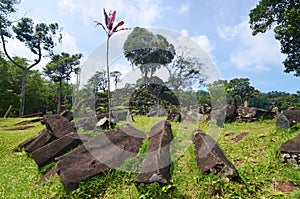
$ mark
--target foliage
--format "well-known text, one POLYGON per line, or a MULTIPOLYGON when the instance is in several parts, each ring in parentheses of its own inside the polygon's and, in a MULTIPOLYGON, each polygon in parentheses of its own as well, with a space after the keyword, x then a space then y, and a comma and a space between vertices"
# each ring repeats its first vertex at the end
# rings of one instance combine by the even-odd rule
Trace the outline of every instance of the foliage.
POLYGON ((18 0, 2 0, 0 3, 0 11, 1 9, 0 16, 0 28, 1 34, 3 34, 5 36, 10 36, 10 34, 8 30, 7 29, 11 26, 12 22, 9 19, 11 14, 15 12, 16 12, 16 10, 15 6, 21 2, 18 0))
POLYGON ((14 7, 19 1, 12 1, 8 0, 6 1, 2 1, 1 5, 0 32, 1 40, 3 49, 6 56, 11 62, 17 66, 22 69, 23 73, 22 78, 22 83, 21 94, 22 98, 19 115, 24 115, 25 104, 25 100, 26 84, 27 73, 31 68, 35 66, 41 61, 42 55, 43 50, 47 52, 51 55, 53 49, 56 44, 55 38, 57 38, 58 42, 61 42, 61 33, 59 38, 57 36, 59 28, 58 23, 53 23, 48 25, 44 23, 40 23, 35 25, 33 20, 29 18, 23 18, 14 26, 12 28, 15 38, 24 43, 37 58, 33 60, 32 64, 29 65, 27 59, 24 63, 15 62, 13 58, 9 54, 6 47, 6 42, 5 37, 12 38, 13 34, 11 34, 9 29, 12 24, 8 16, 16 11, 14 7))
MULTIPOLYGON (((49 110, 54 110, 54 100, 56 96, 57 86, 53 83, 43 78, 40 72, 36 70, 29 70, 27 76, 27 87, 26 98, 28 99, 25 104, 26 108, 24 113, 27 114, 43 111, 45 104, 49 104, 49 110)), ((10 111, 18 113, 20 105, 21 97, 19 93, 21 88, 21 84, 22 70, 18 67, 9 61, 5 60, 4 58, 0 58, 0 94, 1 101, 0 112, 0 116, 3 116, 10 104, 14 108, 10 111)), ((15 62, 22 62, 25 60, 18 57, 14 57, 15 62)), ((72 89, 68 89, 69 94, 67 95, 70 96, 72 89)), ((17 116, 18 114, 13 115, 11 113, 10 116, 17 116)), ((63 85, 64 89, 67 85, 63 85)))
POLYGON ((61 101, 62 83, 64 80, 68 80, 67 81, 71 79, 71 74, 76 72, 77 70, 78 72, 78 65, 80 64, 80 60, 82 56, 82 54, 77 54, 71 55, 67 53, 63 52, 62 51, 61 55, 58 54, 51 57, 52 60, 48 63, 44 69, 43 68, 45 76, 46 75, 55 82, 59 82, 58 97, 57 113, 60 113, 61 101))
POLYGON ((98 70, 100 71, 96 71, 96 72, 88 81, 88 88, 90 85, 93 89, 94 93, 100 92, 101 91, 105 92, 107 88, 108 84, 108 80, 106 76, 106 71, 102 70, 98 70))
POLYGON ((259 95, 259 91, 257 90, 252 86, 251 86, 248 78, 235 78, 231 80, 226 84, 226 90, 227 92, 231 97, 232 98, 240 99, 240 103, 244 103, 246 101, 250 102, 255 99, 259 95))
POLYGON ((257 107, 262 108, 267 110, 271 110, 275 105, 277 107, 279 111, 284 110, 290 109, 292 107, 296 109, 300 109, 300 99, 299 94, 291 94, 286 92, 274 91, 270 91, 272 92, 264 93, 260 93, 258 97, 255 99, 254 104, 257 107))
POLYGON ((300 47, 300 2, 297 0, 261 0, 255 8, 250 11, 250 26, 253 31, 253 35, 260 33, 264 33, 270 29, 274 29, 275 37, 280 42, 281 46, 281 52, 287 55, 287 57, 284 61, 285 68, 284 72, 294 72, 294 76, 300 76, 300 69, 299 71, 300 61, 299 55, 300 47))
POLYGON ((121 80, 120 78, 121 76, 122 75, 120 71, 112 71, 110 74, 114 81, 115 87, 115 91, 117 88, 117 84, 122 81, 121 80))
POLYGON ((181 54, 176 56, 175 60, 169 65, 167 66, 166 67, 169 73, 168 85, 175 90, 185 90, 200 87, 203 83, 205 81, 206 77, 202 72, 204 65, 200 60, 199 58, 189 56, 189 51, 185 49, 186 50, 182 50, 181 54))
POLYGON ((161 35, 157 34, 155 35, 151 32, 145 28, 135 27, 131 33, 128 36, 123 46, 124 52, 125 57, 130 61, 133 66, 138 66, 142 73, 144 77, 146 83, 148 83, 148 77, 149 73, 151 78, 156 71, 159 67, 160 69, 161 65, 166 65, 170 63, 173 59, 175 55, 175 50, 173 45, 169 43, 165 37, 161 35))
POLYGON ((9 61, 8 63, 4 58, 2 53, 0 51, 0 99, 1 103, 0 110, 0 116, 4 116, 5 112, 11 104, 14 107, 18 107, 19 103, 20 97, 18 93, 19 90, 14 88, 15 84, 14 79, 14 72, 9 65, 9 61))

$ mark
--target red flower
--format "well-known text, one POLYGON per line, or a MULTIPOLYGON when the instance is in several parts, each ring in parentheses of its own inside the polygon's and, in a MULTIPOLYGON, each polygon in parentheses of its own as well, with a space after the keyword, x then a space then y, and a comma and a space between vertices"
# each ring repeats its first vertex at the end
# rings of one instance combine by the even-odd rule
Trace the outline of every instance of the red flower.
POLYGON ((110 11, 108 15, 105 9, 103 9, 104 14, 105 18, 105 25, 107 26, 104 26, 101 22, 95 21, 96 23, 96 25, 101 25, 106 32, 109 38, 113 33, 123 30, 129 30, 129 28, 125 28, 117 29, 120 27, 124 24, 124 21, 120 21, 114 28, 113 25, 114 24, 116 17, 116 11, 110 11))

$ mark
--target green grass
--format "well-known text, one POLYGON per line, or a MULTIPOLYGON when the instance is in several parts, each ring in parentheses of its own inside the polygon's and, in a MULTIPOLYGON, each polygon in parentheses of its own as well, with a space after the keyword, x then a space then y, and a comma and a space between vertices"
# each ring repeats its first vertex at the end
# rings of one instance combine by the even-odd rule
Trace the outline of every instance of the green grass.
MULTIPOLYGON (((275 121, 261 121, 250 123, 238 123, 226 124, 221 131, 217 141, 227 157, 236 167, 244 183, 228 182, 216 176, 201 174, 197 168, 195 156, 195 151, 193 145, 189 145, 181 156, 174 159, 174 162, 171 167, 172 185, 162 186, 155 184, 137 189, 134 184, 133 181, 137 174, 125 172, 120 170, 111 170, 100 175, 87 180, 81 183, 78 189, 70 193, 66 193, 57 175, 49 179, 45 183, 38 185, 37 183, 42 175, 34 161, 23 151, 16 151, 18 144, 38 133, 44 126, 39 123, 29 124, 35 127, 25 130, 16 130, 12 131, 6 129, 14 127, 16 123, 26 120, 27 119, 0 119, 0 153, 1 157, 0 166, 0 198, 119 198, 196 198, 289 198, 300 198, 300 190, 295 191, 289 195, 274 189, 274 183, 281 181, 289 181, 300 185, 300 170, 289 165, 281 164, 277 151, 281 144, 299 134, 299 130, 295 129, 287 130, 282 130, 275 127, 275 121), (249 133, 240 142, 236 143, 231 139, 243 132, 249 133), (231 131, 236 133, 230 136, 224 136, 231 131)), ((193 134, 194 126, 189 126, 189 122, 180 124, 172 123, 173 133, 178 140, 187 138, 193 134), (181 132, 180 128, 186 130, 181 132)), ((135 123, 130 123, 148 134, 152 126, 162 118, 135 117, 135 123)), ((200 128, 206 132, 209 128, 209 124, 201 123, 200 128)), ((145 153, 148 144, 146 140, 139 153, 145 153)), ((129 160, 123 167, 136 165, 129 160)), ((175 147, 181 147, 181 145, 175 145, 175 147)))

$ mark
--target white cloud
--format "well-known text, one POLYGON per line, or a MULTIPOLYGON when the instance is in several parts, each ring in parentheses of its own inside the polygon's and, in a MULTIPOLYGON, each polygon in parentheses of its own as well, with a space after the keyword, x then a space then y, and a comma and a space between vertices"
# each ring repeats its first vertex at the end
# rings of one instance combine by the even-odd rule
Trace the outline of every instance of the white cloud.
POLYGON ((219 34, 220 38, 228 41, 236 43, 239 46, 231 53, 230 58, 231 63, 236 67, 243 70, 257 72, 262 72, 270 70, 269 65, 280 64, 285 57, 280 53, 280 45, 278 41, 274 39, 274 35, 270 32, 253 36, 247 20, 235 26, 226 26, 219 30, 219 34))
MULTIPOLYGON (((33 53, 21 42, 16 39, 9 39, 7 43, 7 50, 9 54, 11 57, 16 56, 20 57, 25 58, 28 60, 29 64, 32 64, 34 60, 38 58, 38 56, 33 53)), ((58 46, 54 48, 55 53, 57 53, 66 52, 71 54, 78 53, 80 52, 77 46, 77 44, 76 40, 73 36, 66 32, 63 33, 63 38, 62 45, 58 44, 58 46)), ((50 60, 50 58, 46 57, 43 56, 39 64, 32 69, 37 70, 42 70, 42 69, 50 60)))
POLYGON ((62 51, 67 52, 71 54, 79 53, 80 51, 77 45, 77 41, 76 41, 75 37, 73 37, 70 33, 66 32, 63 32, 62 35, 62 46, 59 47, 59 50, 62 51))
POLYGON ((212 57, 211 53, 213 49, 213 46, 210 41, 206 35, 198 35, 190 37, 189 36, 188 30, 184 29, 182 29, 181 32, 181 34, 187 37, 188 37, 196 43, 211 57, 212 57))
POLYGON ((182 14, 180 15, 185 14, 188 12, 189 12, 190 8, 190 4, 187 2, 180 4, 179 14, 182 14))
POLYGON ((72 0, 59 0, 58 2, 58 6, 64 10, 65 11, 69 13, 73 13, 75 10, 75 6, 76 8, 75 2, 72 0))
POLYGON ((85 1, 84 3, 80 0, 59 0, 58 5, 61 9, 67 12, 79 17, 83 22, 88 23, 94 20, 104 21, 103 16, 103 12, 102 8, 105 8, 107 11, 112 10, 117 10, 117 20, 125 20, 126 23, 131 24, 147 26, 151 26, 155 20, 160 19, 160 14, 165 8, 161 4, 162 0, 127 0, 121 1, 117 0, 103 1, 93 0, 85 1))
MULTIPOLYGON (((15 57, 15 56, 19 57, 24 58, 27 60, 29 65, 34 63, 33 62, 39 57, 33 53, 22 43, 16 39, 8 39, 7 41, 6 48, 8 52, 8 53, 11 57, 15 57)), ((31 69, 36 70, 41 70, 45 65, 48 62, 47 59, 48 58, 42 57, 40 63, 31 69)))

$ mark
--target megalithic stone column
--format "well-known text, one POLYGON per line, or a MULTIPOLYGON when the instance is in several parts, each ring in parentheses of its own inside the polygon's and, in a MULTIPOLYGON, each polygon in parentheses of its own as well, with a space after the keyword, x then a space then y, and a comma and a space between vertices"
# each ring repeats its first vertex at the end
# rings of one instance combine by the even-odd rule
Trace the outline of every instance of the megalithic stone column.
POLYGON ((203 173, 219 175, 227 180, 232 181, 239 181, 241 180, 236 168, 234 166, 226 157, 221 149, 212 137, 200 131, 200 132, 195 135, 193 139, 193 141, 196 151, 196 156, 198 169, 203 173))
POLYGON ((51 139, 53 139, 51 134, 50 134, 46 128, 42 130, 39 133, 33 137, 26 140, 23 143, 19 144, 19 147, 24 149, 26 152, 31 153, 36 150, 42 147, 51 141, 51 139))
POLYGON ((80 135, 74 132, 72 132, 60 138, 55 140, 44 146, 36 150, 32 153, 32 157, 38 165, 40 167, 48 164, 55 160, 55 158, 62 155, 75 148, 83 142, 87 142, 92 137, 84 135, 80 135))
POLYGON ((98 175, 110 169, 119 167, 126 160, 131 157, 134 157, 138 152, 146 136, 144 133, 127 124, 117 129, 107 131, 91 139, 86 143, 78 147, 70 153, 57 158, 57 172, 64 186, 67 191, 71 191, 77 188, 79 182, 91 177, 98 175))
POLYGON ((164 120, 152 127, 150 134, 148 149, 148 152, 142 164, 142 170, 140 174, 135 178, 134 182, 137 187, 141 184, 148 184, 152 183, 157 182, 161 184, 170 184, 170 167, 171 161, 169 148, 172 140, 171 129, 171 124, 165 120, 164 120))

